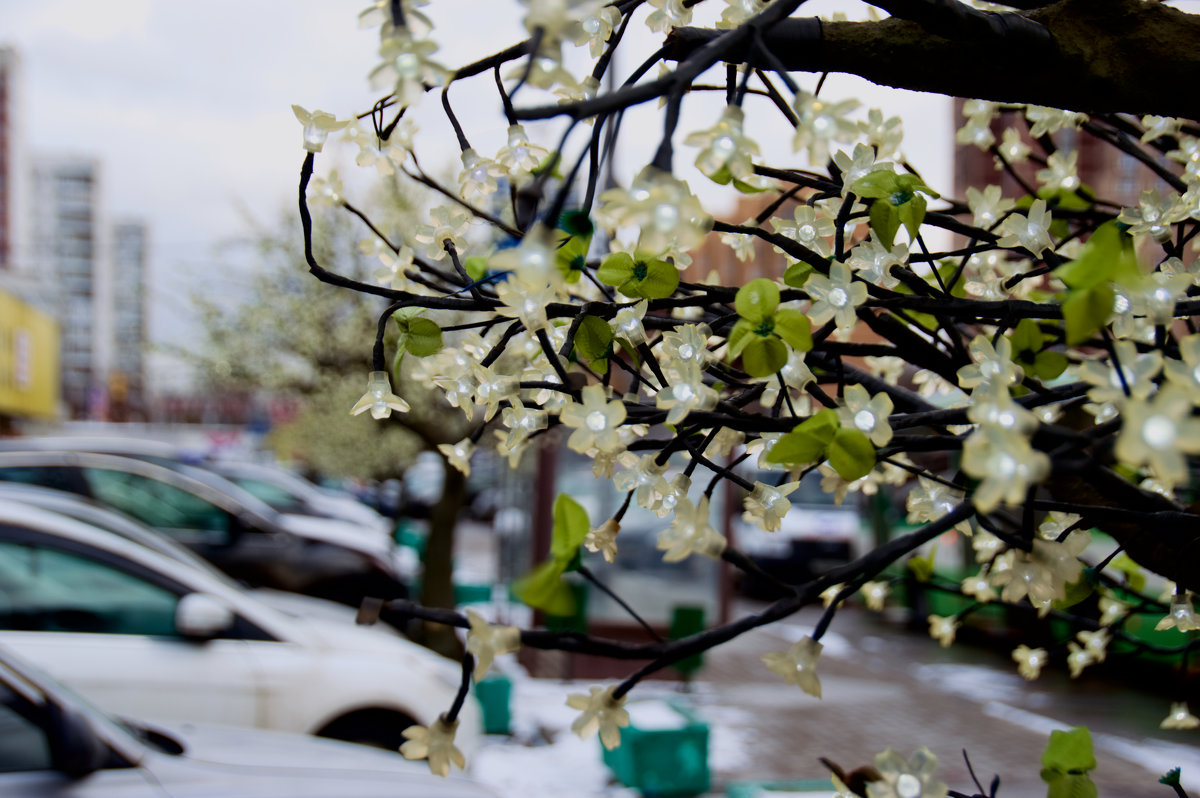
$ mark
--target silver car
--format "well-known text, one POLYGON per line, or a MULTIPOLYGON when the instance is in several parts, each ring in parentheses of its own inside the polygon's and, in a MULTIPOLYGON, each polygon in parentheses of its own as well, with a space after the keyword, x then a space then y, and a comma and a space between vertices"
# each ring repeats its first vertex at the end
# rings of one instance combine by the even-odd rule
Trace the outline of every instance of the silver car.
POLYGON ((462 777, 440 779, 429 774, 423 763, 407 762, 397 755, 360 746, 279 733, 197 724, 149 725, 113 719, 0 648, 0 794, 8 798, 304 798, 394 798, 400 794, 433 798, 488 798, 494 793, 462 777))

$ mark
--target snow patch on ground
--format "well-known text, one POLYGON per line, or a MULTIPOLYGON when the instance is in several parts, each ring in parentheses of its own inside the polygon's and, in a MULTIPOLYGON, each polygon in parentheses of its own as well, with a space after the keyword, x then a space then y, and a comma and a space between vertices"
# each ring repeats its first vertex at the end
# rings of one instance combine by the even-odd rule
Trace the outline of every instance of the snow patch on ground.
MULTIPOLYGON (((1180 767, 1185 775, 1200 772, 1200 751, 1193 747, 1148 738, 1136 741, 1109 734, 1095 733, 1092 736, 1094 748, 1099 752, 1111 754, 1141 767, 1158 777, 1174 767, 1180 767)), ((1051 731, 1070 729, 1067 725, 1052 719, 995 701, 986 704, 983 709, 985 714, 1031 730, 1040 735, 1048 736, 1051 731)))
MULTIPOLYGON (((845 637, 834 632, 826 631, 819 642, 823 645, 822 656, 844 659, 852 658, 856 653, 855 646, 845 637)), ((794 624, 777 624, 768 630, 791 643, 795 643, 806 637, 811 637, 814 631, 813 627, 794 624)))
POLYGON ((915 665, 912 672, 917 679, 950 694, 959 696, 982 703, 992 701, 1020 702, 1028 698, 1028 683, 1019 675, 979 665, 950 664, 915 665))

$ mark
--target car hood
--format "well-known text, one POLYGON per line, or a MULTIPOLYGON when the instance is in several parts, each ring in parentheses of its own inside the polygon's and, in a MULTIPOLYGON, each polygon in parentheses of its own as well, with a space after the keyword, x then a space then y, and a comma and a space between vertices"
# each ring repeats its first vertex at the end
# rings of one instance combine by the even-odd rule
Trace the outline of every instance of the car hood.
POLYGON ((342 796, 349 798, 371 798, 406 794, 445 798, 487 798, 491 792, 464 777, 454 776, 444 779, 431 775, 425 762, 409 762, 396 753, 351 744, 298 735, 206 724, 158 722, 144 726, 177 742, 185 749, 182 755, 157 754, 143 762, 170 795, 180 798, 204 795, 281 797, 342 796))

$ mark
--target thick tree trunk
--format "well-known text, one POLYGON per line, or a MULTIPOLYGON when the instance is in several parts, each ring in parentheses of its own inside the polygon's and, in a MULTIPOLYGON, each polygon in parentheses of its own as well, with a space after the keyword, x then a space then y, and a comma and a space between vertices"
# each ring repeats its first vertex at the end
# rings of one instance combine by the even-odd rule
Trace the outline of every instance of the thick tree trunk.
MULTIPOLYGON (((778 64, 789 70, 856 74, 883 86, 1005 102, 1032 103, 1086 112, 1146 113, 1197 118, 1197 100, 1188 87, 1200 80, 1200 17, 1148 0, 1064 0, 1022 13, 988 14, 945 0, 882 0, 878 4, 895 15, 879 21, 827 22, 801 18, 786 19, 764 31, 763 41, 778 64)), ((683 61, 726 32, 712 29, 677 28, 668 37, 671 58, 683 61)), ((751 40, 723 55, 725 61, 770 64, 770 60, 755 56, 751 40)))
MULTIPOLYGON (((452 575, 456 522, 466 497, 466 480, 461 472, 443 459, 444 480, 442 493, 431 511, 429 533, 426 543, 421 601, 425 607, 453 609, 455 605, 452 575)), ((461 658, 464 649, 453 629, 441 624, 425 622, 415 634, 417 641, 437 652, 456 659, 461 658)))

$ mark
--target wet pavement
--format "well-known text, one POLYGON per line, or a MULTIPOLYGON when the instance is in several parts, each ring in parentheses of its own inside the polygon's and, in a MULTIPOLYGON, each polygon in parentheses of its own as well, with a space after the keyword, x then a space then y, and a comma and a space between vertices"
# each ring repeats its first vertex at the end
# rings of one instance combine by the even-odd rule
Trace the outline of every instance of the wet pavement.
MULTIPOLYGON (((701 701, 712 701, 714 724, 731 711, 753 715, 737 744, 752 752, 747 761, 716 774, 718 780, 815 778, 825 774, 817 758, 824 755, 848 769, 871 762, 875 754, 890 746, 906 756, 922 744, 939 756, 939 777, 953 789, 970 794, 975 789, 962 755, 964 748, 985 788, 995 773, 1001 775, 1000 797, 1045 796, 1046 786, 1039 777, 1041 755, 1051 729, 1087 724, 1094 737, 1098 766, 1092 775, 1103 796, 1170 796, 1172 791, 1156 781, 1170 767, 1182 764, 1184 785, 1200 786, 1200 732, 1168 732, 1157 727, 1170 705, 1166 698, 1088 677, 1074 682, 1063 673, 1047 669, 1037 682, 1026 682, 1003 654, 959 644, 947 649, 861 608, 851 607, 839 613, 826 637, 819 668, 824 698, 817 700, 786 684, 759 662, 763 652, 783 649, 806 634, 820 617, 815 610, 750 634, 708 655, 701 701)), ((721 733, 715 732, 714 746, 721 745, 721 733)))
MULTIPOLYGON (((821 615, 818 607, 743 636, 705 655, 705 664, 688 694, 671 683, 645 682, 629 698, 681 701, 710 726, 709 765, 713 780, 710 795, 727 795, 728 786, 750 781, 827 779, 828 771, 817 759, 824 756, 849 769, 871 763, 876 754, 890 747, 906 756, 925 745, 939 758, 938 778, 965 795, 977 791, 961 753, 965 749, 985 791, 995 773, 1000 775, 998 798, 1043 798, 1047 785, 1040 779, 1041 755, 1051 730, 1086 724, 1092 732, 1098 766, 1091 774, 1101 796, 1170 797, 1175 793, 1157 780, 1169 768, 1181 765, 1183 786, 1200 796, 1200 731, 1160 731, 1172 696, 1144 677, 1132 680, 1090 670, 1077 680, 1050 666, 1035 683, 1020 678, 1007 650, 994 650, 958 643, 946 650, 923 633, 909 631, 896 619, 849 605, 838 613, 825 637, 819 667, 823 699, 813 698, 764 667, 761 654, 782 650, 809 633, 821 615)), ((586 693, 590 683, 540 679, 514 674, 513 708, 516 736, 492 739, 477 759, 474 775, 495 788, 503 798, 537 798, 563 795, 620 798, 637 794, 613 784, 596 740, 578 740, 568 729, 577 713, 564 705, 568 693, 586 693)), ((761 605, 738 601, 734 615, 756 612, 761 605)))

